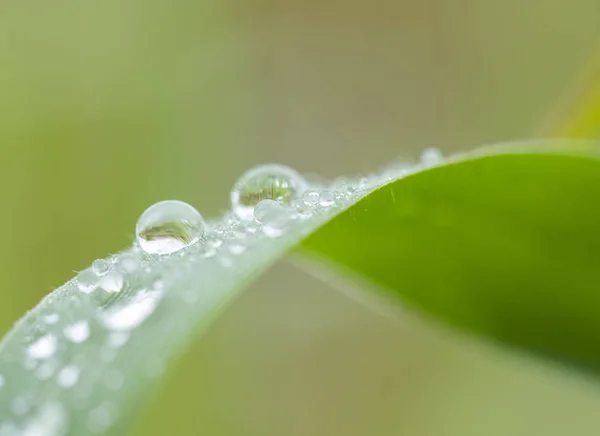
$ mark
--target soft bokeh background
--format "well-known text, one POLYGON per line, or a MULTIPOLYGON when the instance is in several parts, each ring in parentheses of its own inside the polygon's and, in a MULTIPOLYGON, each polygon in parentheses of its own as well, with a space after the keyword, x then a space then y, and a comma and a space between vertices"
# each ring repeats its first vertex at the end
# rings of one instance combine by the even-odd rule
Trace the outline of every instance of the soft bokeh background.
MULTIPOLYGON (((0 330, 4 332, 41 297, 98 258, 130 244, 137 216, 154 201, 176 197, 194 204, 205 216, 215 216, 228 206, 228 192, 236 177, 249 166, 266 161, 285 162, 300 170, 329 176, 367 172, 399 156, 414 157, 425 147, 436 146, 446 153, 533 134, 600 42, 600 3, 596 0, 422 0, 302 0, 171 0, 106 0, 99 2, 5 0, 0 6, 0 191, 2 195, 0 269, 0 330)), ((286 435, 529 435, 598 434, 600 396, 582 382, 518 356, 504 354, 444 332, 407 316, 393 321, 370 311, 284 262, 252 287, 175 370, 137 430, 137 434, 286 435)))

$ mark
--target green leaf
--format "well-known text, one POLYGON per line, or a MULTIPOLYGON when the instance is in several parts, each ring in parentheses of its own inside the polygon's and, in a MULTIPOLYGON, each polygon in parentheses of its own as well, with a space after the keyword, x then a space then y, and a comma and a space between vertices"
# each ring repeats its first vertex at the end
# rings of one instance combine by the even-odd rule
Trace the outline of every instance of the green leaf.
POLYGON ((568 141, 487 148, 432 168, 396 168, 387 172, 397 179, 375 190, 372 183, 357 182, 341 186, 335 205, 302 211, 298 218, 289 221, 280 237, 266 236, 258 225, 240 226, 227 217, 210 224, 209 241, 170 256, 148 257, 133 248, 110 258, 112 270, 94 292, 79 284, 94 277, 89 269, 48 296, 15 326, 0 345, 0 431, 29 434, 76 435, 99 432, 121 435, 134 420, 148 395, 156 390, 172 362, 187 350, 226 306, 246 285, 304 240, 301 251, 348 268, 381 286, 364 290, 394 297, 390 300, 408 302, 451 323, 506 343, 595 367, 600 363, 600 347, 594 347, 600 328, 598 320, 598 247, 600 236, 596 227, 600 213, 596 204, 600 194, 600 161, 591 147, 574 148, 568 141), (119 275, 125 279, 121 292, 105 292, 117 288, 119 275), (360 194, 353 194, 354 187, 366 189, 360 194), (214 252, 217 239, 224 241, 214 252))

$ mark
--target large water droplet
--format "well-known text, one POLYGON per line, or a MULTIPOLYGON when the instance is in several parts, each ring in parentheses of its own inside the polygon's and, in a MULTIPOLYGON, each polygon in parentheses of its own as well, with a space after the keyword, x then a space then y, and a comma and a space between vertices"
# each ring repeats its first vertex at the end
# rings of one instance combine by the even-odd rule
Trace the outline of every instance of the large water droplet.
POLYGON ((97 276, 101 276, 107 273, 109 269, 109 264, 106 260, 102 259, 96 259, 92 264, 92 270, 97 276))
POLYGON ((41 337, 29 346, 27 352, 29 357, 36 359, 45 359, 51 357, 55 353, 57 346, 57 337, 51 334, 48 334, 41 337))
POLYGON ((90 330, 88 322, 84 320, 82 320, 65 327, 63 332, 66 338, 70 341, 74 343, 82 343, 88 338, 90 334, 90 330))
POLYGON ((57 377, 57 381, 58 385, 64 388, 69 388, 74 386, 77 382, 79 378, 80 372, 79 368, 73 365, 71 365, 63 368, 59 373, 57 377))
POLYGON ((205 234, 205 223, 201 215, 195 208, 188 204, 180 201, 172 200, 157 203, 147 209, 140 218, 136 227, 137 241, 139 245, 146 253, 162 255, 173 253, 197 242, 205 234))
POLYGON ((242 175, 235 184, 231 194, 231 201, 234 213, 241 218, 247 220, 251 220, 254 215, 254 209, 262 200, 274 200, 287 205, 306 189, 306 182, 296 171, 286 166, 274 164, 262 165, 251 169, 242 175))

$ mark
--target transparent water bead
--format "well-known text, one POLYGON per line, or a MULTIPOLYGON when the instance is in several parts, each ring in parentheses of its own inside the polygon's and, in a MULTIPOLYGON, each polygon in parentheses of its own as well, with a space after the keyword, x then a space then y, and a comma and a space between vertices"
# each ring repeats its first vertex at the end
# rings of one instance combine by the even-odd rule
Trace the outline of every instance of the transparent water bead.
POLYGON ((335 202, 335 197, 334 193, 330 190, 324 190, 320 192, 319 203, 321 207, 328 207, 332 206, 335 202))
POLYGON ((116 293, 121 291, 123 287, 124 283, 124 278, 118 271, 112 271, 103 276, 100 281, 99 286, 106 291, 112 293, 116 293))
POLYGON ((63 331, 65 337, 70 341, 74 343, 81 343, 85 341, 89 337, 90 333, 90 328, 88 323, 86 320, 82 320, 65 327, 63 331))
POLYGON ((80 291, 87 294, 93 292, 96 288, 98 284, 98 278, 94 272, 88 269, 80 272, 77 277, 77 286, 80 291))
POLYGON ((245 220, 251 220, 254 215, 254 209, 261 201, 268 200, 278 201, 282 204, 287 205, 301 194, 306 189, 307 185, 303 177, 294 170, 286 166, 275 164, 268 164, 259 166, 251 169, 242 175, 235 184, 231 193, 231 200, 233 211, 237 216, 245 220))
POLYGON ((111 330, 125 332, 136 328, 153 313, 162 299, 163 291, 156 289, 148 291, 144 289, 140 291, 129 301, 119 306, 112 308, 101 315, 101 320, 106 327, 111 330))
POLYGON ((176 252, 199 241, 205 233, 206 229, 205 221, 197 210, 192 206, 184 202, 172 200, 157 203, 148 208, 141 216, 136 227, 137 242, 143 251, 149 254, 165 255, 176 252))
POLYGON ((107 273, 109 269, 109 264, 106 260, 102 259, 96 259, 92 264, 92 272, 98 276, 101 276, 107 273))
POLYGON ((271 200, 262 200, 256 207, 254 211, 254 215, 257 221, 258 221, 262 224, 263 232, 267 237, 278 237, 283 233, 283 229, 289 217, 289 214, 286 208, 285 208, 275 201, 271 200))
POLYGON ((421 153, 420 160, 421 163, 426 166, 431 166, 439 164, 443 161, 443 155, 439 149, 435 148, 427 148, 421 153))
POLYGON ((307 205, 313 207, 317 206, 319 203, 320 198, 320 194, 318 191, 314 190, 309 190, 304 193, 302 197, 302 201, 307 205))
POLYGON ((72 387, 76 384, 79 378, 80 372, 78 366, 70 365, 63 368, 59 373, 57 377, 57 381, 58 385, 64 388, 68 388, 72 387))
POLYGON ((27 352, 28 356, 34 359, 46 359, 51 357, 55 352, 57 348, 57 337, 51 334, 48 334, 41 337, 34 342, 28 347, 27 352))

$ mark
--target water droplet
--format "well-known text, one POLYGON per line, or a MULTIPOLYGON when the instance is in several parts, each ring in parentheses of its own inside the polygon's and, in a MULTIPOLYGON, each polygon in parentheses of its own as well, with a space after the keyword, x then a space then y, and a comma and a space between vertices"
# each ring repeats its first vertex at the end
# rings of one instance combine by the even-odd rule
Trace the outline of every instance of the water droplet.
POLYGON ((235 255, 239 255, 246 251, 246 247, 244 245, 237 243, 233 243, 229 245, 228 248, 231 253, 235 255))
POLYGON ((57 339, 53 334, 48 334, 41 337, 29 346, 27 352, 29 356, 34 359, 45 359, 51 357, 55 352, 57 348, 57 339))
POLYGON ((234 213, 239 217, 245 220, 252 220, 255 208, 261 201, 268 200, 278 201, 285 205, 290 204, 293 199, 303 192, 306 188, 306 182, 296 171, 286 166, 273 164, 263 165, 251 169, 242 175, 235 184, 231 194, 231 201, 234 213))
POLYGON ((68 415, 64 406, 58 402, 49 402, 44 404, 38 409, 33 417, 29 420, 24 428, 18 434, 21 436, 58 436, 66 433, 68 426, 68 415))
POLYGON ((87 426, 89 430, 95 433, 101 433, 106 431, 113 423, 116 418, 116 411, 115 407, 112 403, 104 402, 92 410, 91 410, 88 416, 87 422, 87 426))
POLYGON ((84 320, 82 320, 65 327, 63 331, 66 338, 70 341, 74 343, 81 343, 85 341, 89 337, 90 333, 90 328, 88 322, 84 320))
POLYGON ((57 382, 61 387, 65 388, 69 388, 74 386, 77 382, 79 378, 80 372, 79 368, 73 365, 71 365, 63 368, 59 373, 57 378, 57 382))
POLYGON ((54 374, 55 369, 55 365, 53 364, 47 363, 43 363, 37 368, 35 372, 35 376, 40 380, 44 381, 50 379, 54 374))
POLYGON ((443 161, 443 155, 439 149, 435 148, 426 148, 421 154, 420 160, 423 165, 427 166, 431 166, 439 164, 443 161))
POLYGON ((318 191, 314 190, 308 190, 303 194, 302 199, 305 204, 312 207, 316 206, 319 204, 320 194, 318 191))
POLYGON ((262 200, 256 207, 254 211, 255 217, 263 226, 263 233, 269 237, 277 237, 283 234, 283 228, 289 216, 287 210, 275 201, 271 200, 262 200))
POLYGON ((335 198, 334 193, 330 190, 324 190, 320 192, 320 197, 319 204, 323 207, 328 207, 332 206, 335 202, 335 198))
POLYGON ((92 272, 98 276, 101 276, 107 273, 109 269, 109 264, 106 260, 102 259, 96 259, 92 264, 92 272))
POLYGON ((138 222, 136 228, 137 241, 139 245, 146 253, 162 255, 173 253, 197 242, 203 237, 206 228, 204 220, 198 211, 190 205, 181 201, 171 200, 157 203, 150 207, 143 213, 138 222))
POLYGON ((92 292, 96 289, 98 282, 98 277, 90 270, 84 270, 79 273, 77 277, 77 286, 80 291, 84 293, 88 294, 92 292))
POLYGON ((116 331, 118 332, 111 332, 108 337, 108 344, 109 346, 114 348, 118 348, 122 346, 128 341, 129 337, 130 336, 128 332, 120 332, 116 331))
POLYGON ((101 315, 101 320, 108 329, 119 331, 127 331, 135 328, 141 324, 146 318, 152 314, 158 305, 163 295, 161 291, 157 290, 142 290, 136 295, 123 305, 112 308, 101 315))
POLYGON ((116 370, 109 370, 104 377, 104 383, 107 388, 115 391, 120 390, 124 383, 124 375, 120 371, 116 370))
POLYGON ((123 253, 118 259, 118 263, 123 270, 127 272, 134 272, 138 270, 141 264, 140 259, 136 255, 128 253, 123 253))
POLYGON ((59 319, 59 315, 56 313, 52 313, 54 314, 49 314, 44 316, 43 319, 46 324, 50 325, 55 324, 59 319))
POLYGON ((123 287, 124 281, 123 276, 119 272, 115 271, 111 271, 104 276, 100 281, 99 286, 106 291, 112 293, 116 293, 121 291, 123 287))

